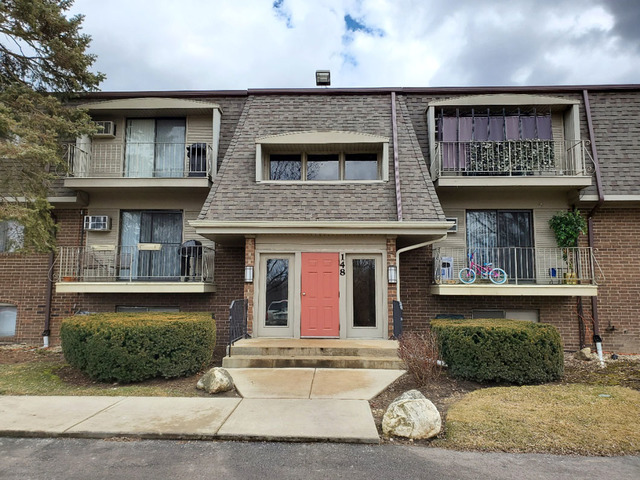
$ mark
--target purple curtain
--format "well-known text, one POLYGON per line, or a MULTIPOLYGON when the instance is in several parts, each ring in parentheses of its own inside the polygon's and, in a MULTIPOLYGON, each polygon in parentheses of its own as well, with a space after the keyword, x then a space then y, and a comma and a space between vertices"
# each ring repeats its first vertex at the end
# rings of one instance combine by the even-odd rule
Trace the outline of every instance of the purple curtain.
POLYGON ((522 135, 522 139, 536 139, 536 116, 521 116, 522 135))
POLYGON ((489 119, 489 136, 488 140, 493 141, 504 141, 504 120, 502 116, 490 116, 489 119))
POLYGON ((442 165, 443 169, 455 169, 457 164, 456 159, 457 157, 456 152, 457 146, 456 142, 458 137, 458 119, 455 117, 444 117, 442 120, 442 159, 443 163, 442 165))
POLYGON ((520 140, 519 118, 518 116, 506 116, 505 120, 506 140, 520 140))
POLYGON ((475 117, 474 134, 474 140, 479 141, 485 141, 489 139, 489 117, 475 117))
POLYGON ((549 114, 545 116, 539 116, 535 117, 537 122, 537 126, 538 138, 542 140, 552 140, 552 136, 551 115, 549 114))

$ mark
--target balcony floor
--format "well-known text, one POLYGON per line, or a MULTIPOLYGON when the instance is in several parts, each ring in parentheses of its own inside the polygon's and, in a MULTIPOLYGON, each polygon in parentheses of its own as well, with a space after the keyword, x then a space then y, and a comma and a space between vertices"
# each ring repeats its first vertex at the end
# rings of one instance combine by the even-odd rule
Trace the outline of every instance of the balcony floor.
POLYGON ((592 185, 592 178, 588 176, 492 176, 452 176, 442 175, 435 181, 435 186, 439 188, 450 187, 485 187, 489 185, 499 187, 534 187, 557 188, 583 188, 592 185))
POLYGON ((597 285, 569 285, 565 284, 555 285, 505 285, 483 284, 478 285, 444 284, 439 285, 432 285, 429 292, 435 295, 466 296, 597 296, 597 285))
POLYGON ((165 191, 168 189, 209 189, 211 184, 209 177, 187 177, 171 178, 167 177, 147 178, 114 177, 110 178, 84 177, 69 177, 64 180, 64 187, 69 188, 78 189, 89 192, 96 191, 128 189, 151 188, 161 189, 165 191))
POLYGON ((70 281, 66 282, 56 282, 56 293, 178 293, 212 293, 216 291, 216 287, 212 283, 198 282, 137 282, 79 282, 70 281))

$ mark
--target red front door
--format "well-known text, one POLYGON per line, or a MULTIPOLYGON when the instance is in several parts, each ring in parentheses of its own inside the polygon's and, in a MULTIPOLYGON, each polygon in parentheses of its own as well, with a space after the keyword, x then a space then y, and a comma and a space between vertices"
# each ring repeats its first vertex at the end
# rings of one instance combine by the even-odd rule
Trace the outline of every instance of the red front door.
POLYGON ((301 290, 301 337, 339 337, 339 253, 302 253, 301 290))

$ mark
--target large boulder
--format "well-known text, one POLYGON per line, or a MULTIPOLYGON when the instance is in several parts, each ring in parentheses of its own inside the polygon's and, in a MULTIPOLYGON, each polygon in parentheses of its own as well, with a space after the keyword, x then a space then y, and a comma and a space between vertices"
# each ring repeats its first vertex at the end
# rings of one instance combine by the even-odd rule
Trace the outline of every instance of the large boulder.
POLYGON ((393 401, 389 406, 383 417, 382 428, 385 435, 391 435, 416 439, 427 439, 435 436, 441 431, 441 417, 435 405, 417 390, 411 390, 404 393, 393 401))
POLYGON ((202 376, 197 383, 196 388, 206 391, 211 394, 229 391, 235 387, 231 376, 224 368, 216 367, 211 369, 202 376))

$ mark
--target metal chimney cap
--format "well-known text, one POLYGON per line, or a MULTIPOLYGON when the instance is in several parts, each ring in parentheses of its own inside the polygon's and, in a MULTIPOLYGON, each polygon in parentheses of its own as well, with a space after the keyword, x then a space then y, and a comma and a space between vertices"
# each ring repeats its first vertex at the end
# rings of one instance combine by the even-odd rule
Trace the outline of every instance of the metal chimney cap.
POLYGON ((330 77, 330 71, 328 70, 317 70, 315 74, 316 76, 316 85, 319 86, 328 86, 331 84, 330 77))

